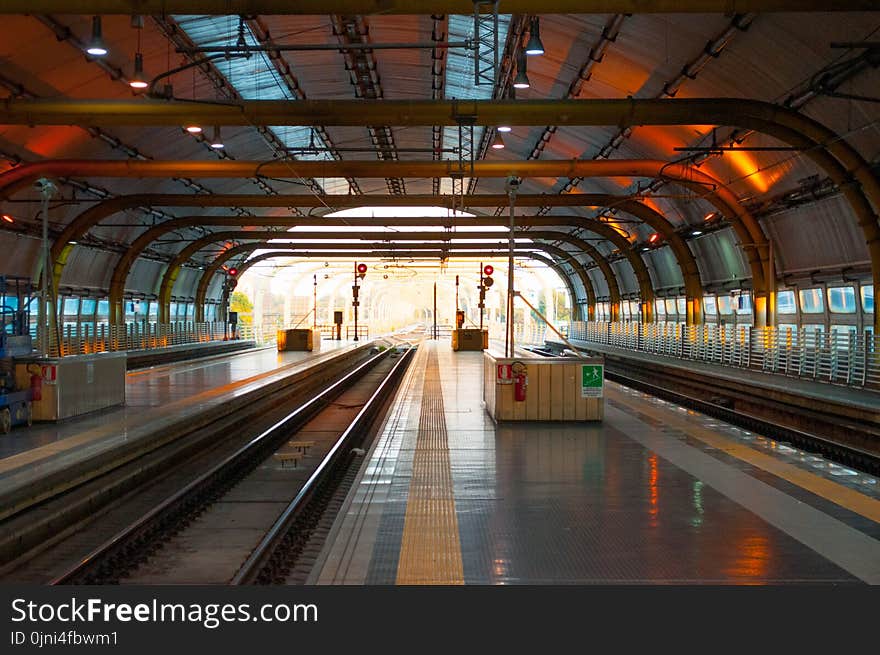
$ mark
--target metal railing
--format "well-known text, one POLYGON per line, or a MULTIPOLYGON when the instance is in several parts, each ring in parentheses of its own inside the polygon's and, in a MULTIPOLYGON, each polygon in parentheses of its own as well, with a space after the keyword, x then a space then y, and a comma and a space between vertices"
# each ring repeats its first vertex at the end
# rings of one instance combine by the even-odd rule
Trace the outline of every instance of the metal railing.
POLYGON ((275 326, 262 324, 257 326, 251 325, 242 325, 240 324, 237 329, 237 336, 242 339, 254 341, 258 345, 265 345, 277 343, 277 332, 279 328, 275 326))
POLYGON ((223 322, 198 323, 194 322, 157 323, 135 322, 121 325, 112 325, 107 323, 66 325, 60 330, 60 335, 52 333, 50 340, 50 353, 54 356, 65 356, 104 352, 139 350, 219 340, 223 340, 225 336, 231 336, 231 332, 223 322))
POLYGON ((820 332, 804 329, 795 330, 788 328, 715 325, 684 326, 680 324, 587 322, 579 321, 570 323, 569 338, 684 359, 762 371, 816 381, 880 390, 880 356, 877 339, 872 332, 820 332))

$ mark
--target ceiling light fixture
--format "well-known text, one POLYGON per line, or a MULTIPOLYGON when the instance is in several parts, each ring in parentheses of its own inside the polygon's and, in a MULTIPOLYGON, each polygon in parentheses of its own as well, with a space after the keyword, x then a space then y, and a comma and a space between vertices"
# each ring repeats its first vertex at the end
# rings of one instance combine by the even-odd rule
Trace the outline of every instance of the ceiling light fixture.
POLYGON ((528 55, 540 55, 544 54, 544 47, 540 37, 539 18, 535 17, 531 20, 530 37, 526 47, 525 52, 528 55))
POLYGON ((15 222, 14 218, 11 216, 7 214, 2 214, 2 220, 7 223, 11 224, 15 222))
POLYGON ((224 144, 221 135, 221 131, 219 126, 214 126, 212 138, 210 144, 211 148, 218 149, 224 148, 224 144))
POLYGON ((129 85, 136 90, 142 90, 148 88, 148 83, 144 76, 142 53, 138 52, 135 54, 134 67, 134 73, 129 81, 129 85))
POLYGON ((512 128, 510 126, 502 125, 504 126, 499 126, 496 128, 498 132, 507 133, 511 132, 512 128))
POLYGON ((526 64, 526 58, 524 53, 520 52, 517 57, 517 72, 512 86, 517 89, 525 89, 530 87, 530 83, 527 75, 526 64))
POLYGON ((694 230, 691 232, 691 236, 699 236, 703 234, 704 233, 700 230, 694 230))
POLYGON ((200 126, 194 125, 190 125, 185 128, 187 132, 191 133, 192 134, 198 134, 202 132, 202 128, 200 126))
POLYGON ((505 144, 500 134, 497 130, 491 145, 492 148, 498 150, 505 148, 505 144))
POLYGON ((91 39, 87 47, 86 52, 93 56, 99 57, 107 54, 108 50, 103 40, 101 18, 100 16, 93 16, 92 23, 92 34, 91 39))

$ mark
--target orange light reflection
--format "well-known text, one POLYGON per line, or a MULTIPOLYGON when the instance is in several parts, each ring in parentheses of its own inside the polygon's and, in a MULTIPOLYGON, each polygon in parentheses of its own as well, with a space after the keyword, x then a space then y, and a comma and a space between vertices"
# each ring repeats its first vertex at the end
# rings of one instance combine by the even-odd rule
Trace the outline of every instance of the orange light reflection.
POLYGON ((658 470, 658 459, 656 454, 652 454, 648 459, 649 467, 649 478, 648 482, 650 507, 649 512, 650 523, 651 527, 657 527, 659 514, 659 494, 658 479, 659 475, 658 470))
POLYGON ((765 175, 759 171, 759 166, 754 157, 746 152, 733 149, 735 150, 726 151, 724 156, 728 159, 738 173, 760 192, 766 192, 769 188, 769 184, 765 175))

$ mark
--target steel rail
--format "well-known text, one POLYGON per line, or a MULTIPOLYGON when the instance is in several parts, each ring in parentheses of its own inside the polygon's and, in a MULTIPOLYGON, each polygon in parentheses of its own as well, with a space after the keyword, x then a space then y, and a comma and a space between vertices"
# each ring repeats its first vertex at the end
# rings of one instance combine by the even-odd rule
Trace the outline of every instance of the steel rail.
POLYGON ((341 458, 344 449, 350 442, 363 434, 366 429, 373 423, 376 414, 381 407, 391 390, 392 382, 397 380, 403 372, 416 349, 410 347, 395 365, 349 426, 337 441, 305 483, 297 495, 279 517, 230 582, 233 585, 268 583, 266 569, 271 566, 271 561, 279 551, 285 537, 296 520, 302 513, 321 485, 328 477, 341 458))

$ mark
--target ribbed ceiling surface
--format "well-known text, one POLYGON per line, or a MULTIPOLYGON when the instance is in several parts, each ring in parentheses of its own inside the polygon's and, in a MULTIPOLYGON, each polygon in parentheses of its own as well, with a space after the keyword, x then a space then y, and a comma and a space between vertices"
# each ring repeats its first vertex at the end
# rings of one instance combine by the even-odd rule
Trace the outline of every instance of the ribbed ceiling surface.
MULTIPOLYGON (((563 99, 581 75, 577 98, 663 98, 672 87, 677 98, 734 97, 780 103, 807 90, 831 66, 863 55, 864 49, 832 48, 835 42, 878 42, 880 13, 697 15, 540 15, 545 55, 527 58, 530 89, 517 91, 517 99, 563 99)), ((291 176, 277 179, 79 179, 87 187, 62 184, 63 202, 53 208, 52 221, 59 229, 104 194, 157 193, 389 193, 392 180, 360 179, 352 190, 345 178, 299 179, 295 159, 432 159, 432 128, 388 126, 338 127, 263 126, 223 128, 224 151, 210 149, 211 125, 198 137, 177 128, 0 126, 0 166, 51 158, 116 159, 210 159, 271 160, 283 157, 287 148, 317 148, 291 158, 291 176), (392 146, 376 144, 376 133, 392 138, 392 146)), ((133 99, 125 79, 132 74, 134 52, 141 47, 148 79, 191 61, 192 56, 174 51, 181 41, 201 46, 234 46, 240 34, 239 17, 145 17, 143 30, 135 30, 126 16, 104 16, 103 29, 110 51, 103 64, 82 55, 92 24, 89 16, 5 16, 0 29, 0 98, 133 99)), ((821 182, 827 174, 796 150, 745 150, 708 158, 699 169, 721 180, 750 208, 763 208, 760 218, 765 233, 773 239, 785 279, 796 280, 804 271, 869 278, 870 258, 852 209, 840 195, 801 204, 773 203, 773 199, 821 182)), ((362 93, 354 80, 362 73, 375 94, 386 100, 432 99, 432 48, 353 50, 369 71, 354 70, 340 50, 290 51, 214 60, 205 70, 195 67, 171 77, 175 98, 225 103, 235 97, 247 99, 354 99, 362 93)), ((706 146, 731 134, 732 126, 704 125, 696 115, 692 126, 637 126, 622 134, 619 127, 512 127, 503 150, 488 149, 483 127, 476 127, 474 149, 488 160, 525 160, 543 140, 540 159, 679 159, 687 155, 675 148, 706 146)), ((869 164, 880 160, 880 72, 875 61, 835 90, 864 100, 816 94, 797 108, 843 137, 869 164)), ((334 32, 334 24, 361 25, 363 42, 431 44, 435 21, 430 15, 357 17, 261 16, 257 19, 275 44, 340 44, 346 37, 334 32)), ((93 243, 75 249, 62 283, 83 289, 106 290, 108 271, 118 254, 148 225, 165 219, 134 208, 91 230, 93 243)), ((747 285, 750 272, 729 228, 688 240, 706 286, 747 285)), ((474 86, 472 51, 452 47, 443 56, 442 96, 449 99, 501 97, 511 78, 509 64, 494 85, 474 86)), ((701 225, 714 207, 692 190, 665 183, 641 198, 679 228, 701 225)), ((567 179, 526 178, 520 192, 554 194, 561 192, 631 194, 644 190, 652 179, 615 177, 585 179, 571 189, 567 179)), ((667 247, 643 255, 658 291, 682 286, 681 272, 667 247)), ((528 39, 529 17, 501 15, 499 40, 510 60, 528 39)), ((0 246, 14 245, 6 272, 31 275, 37 251, 19 235, 2 234, 0 246)), ((473 40, 473 16, 450 16, 440 22, 439 41, 473 40)), ((290 209, 192 209, 167 207, 163 215, 289 215, 290 209)), ((138 266, 126 285, 132 291, 154 293, 157 273, 152 263, 138 266)), ((618 212, 609 218, 637 244, 654 230, 618 212)), ((176 231, 177 240, 154 246, 152 254, 172 253, 206 229, 176 231)), ((550 207, 541 214, 597 216, 603 207, 550 207)), ((744 132, 742 146, 767 148, 785 145, 769 136, 744 132)), ((473 181, 476 193, 504 193, 503 177, 473 181)), ((406 193, 433 193, 432 179, 404 178, 406 193)), ((622 292, 636 295, 639 287, 627 264, 620 263, 622 292)), ((35 204, 6 203, 26 223, 35 216, 35 204)), ((458 146, 458 129, 444 127, 441 144, 444 151, 458 146)), ((247 45, 260 46, 251 18, 240 31, 247 45)), ((594 241, 600 252, 612 255, 617 248, 606 240, 594 241)), ((36 200, 35 191, 23 191, 15 200, 36 200)), ((452 191, 450 180, 442 180, 440 192, 452 191)), ((204 252, 195 261, 212 258, 204 252)))

